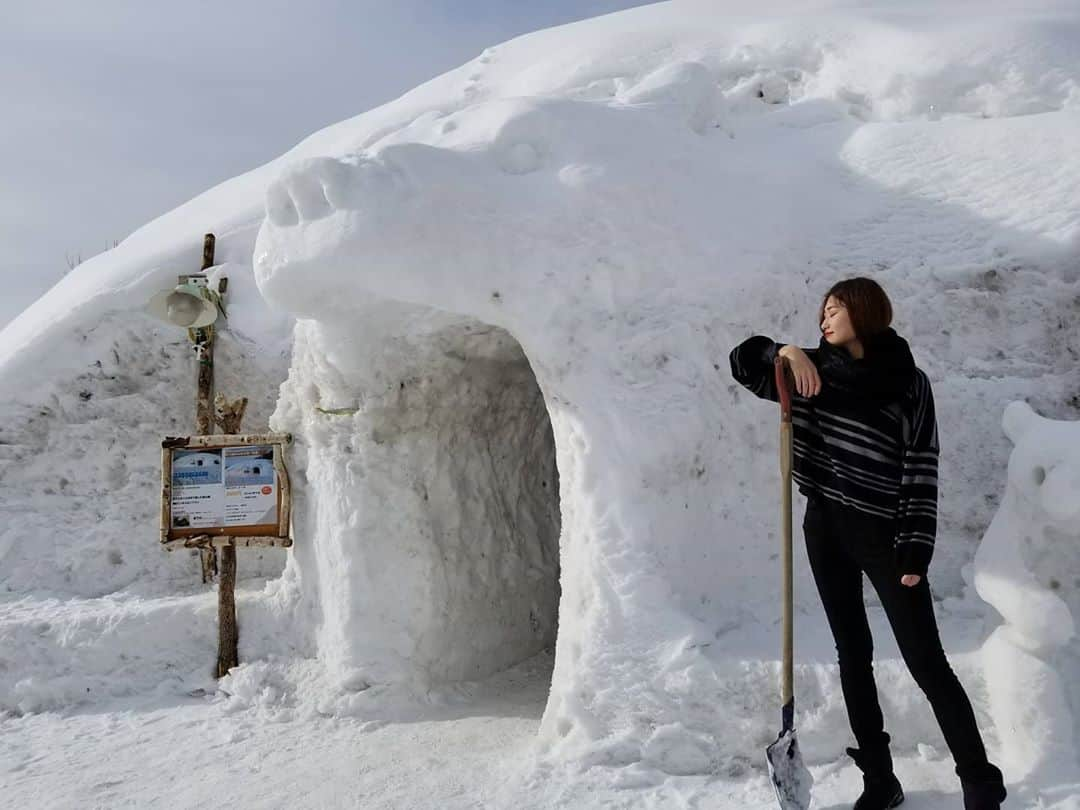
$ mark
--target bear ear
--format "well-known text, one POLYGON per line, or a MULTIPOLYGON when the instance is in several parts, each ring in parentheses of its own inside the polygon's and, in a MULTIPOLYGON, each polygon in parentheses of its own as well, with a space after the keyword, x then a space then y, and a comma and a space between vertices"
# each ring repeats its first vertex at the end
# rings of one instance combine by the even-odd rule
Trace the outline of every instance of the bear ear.
POLYGON ((1005 433, 1015 446, 1028 431, 1033 426, 1044 420, 1030 406, 1026 401, 1012 401, 1005 407, 1002 418, 1002 425, 1005 433))

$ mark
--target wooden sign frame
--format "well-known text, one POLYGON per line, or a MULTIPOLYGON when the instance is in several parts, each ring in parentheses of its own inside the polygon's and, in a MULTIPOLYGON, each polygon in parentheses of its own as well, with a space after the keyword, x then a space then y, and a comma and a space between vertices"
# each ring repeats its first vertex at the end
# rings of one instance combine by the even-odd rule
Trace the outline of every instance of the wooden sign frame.
POLYGON ((166 437, 162 442, 161 471, 162 481, 160 540, 164 549, 236 546, 290 546, 291 492, 288 473, 284 460, 284 448, 292 442, 292 434, 220 434, 183 437, 166 437), (277 523, 251 526, 174 528, 172 522, 173 452, 179 449, 219 449, 267 445, 273 448, 272 463, 277 484, 277 523))

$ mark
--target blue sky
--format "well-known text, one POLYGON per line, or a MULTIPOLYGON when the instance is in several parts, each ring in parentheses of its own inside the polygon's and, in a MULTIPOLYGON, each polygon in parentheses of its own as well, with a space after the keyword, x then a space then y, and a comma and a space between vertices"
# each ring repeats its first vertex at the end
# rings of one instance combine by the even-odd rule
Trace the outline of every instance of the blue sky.
POLYGON ((0 106, 6 124, 0 128, 0 277, 5 291, 0 300, 0 327, 68 272, 68 258, 93 256, 150 220, 221 181, 266 162, 316 130, 397 97, 415 85, 471 59, 489 46, 526 32, 639 5, 640 0, 452 0, 384 0, 285 2, 266 0, 163 2, 4 0, 0 16, 0 106))

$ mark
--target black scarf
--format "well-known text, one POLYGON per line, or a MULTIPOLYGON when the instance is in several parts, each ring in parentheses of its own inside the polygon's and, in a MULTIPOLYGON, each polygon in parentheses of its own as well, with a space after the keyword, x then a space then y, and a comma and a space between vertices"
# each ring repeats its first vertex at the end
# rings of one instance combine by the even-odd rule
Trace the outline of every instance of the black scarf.
POLYGON ((819 343, 816 364, 823 383, 820 396, 831 401, 861 402, 880 406, 901 400, 911 385, 915 366, 908 342, 888 326, 885 330, 862 340, 865 357, 858 359, 854 358, 845 347, 831 345, 823 335, 819 343))

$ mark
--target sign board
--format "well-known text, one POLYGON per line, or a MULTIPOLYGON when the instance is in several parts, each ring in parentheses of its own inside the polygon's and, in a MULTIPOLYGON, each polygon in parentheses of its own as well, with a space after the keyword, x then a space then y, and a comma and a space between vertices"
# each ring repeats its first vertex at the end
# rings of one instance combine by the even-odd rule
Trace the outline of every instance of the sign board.
POLYGON ((189 538, 236 537, 263 538, 261 545, 288 545, 292 542, 269 542, 289 540, 290 489, 282 449, 292 441, 289 434, 215 435, 166 438, 162 444, 162 507, 161 540, 166 544, 189 538))

